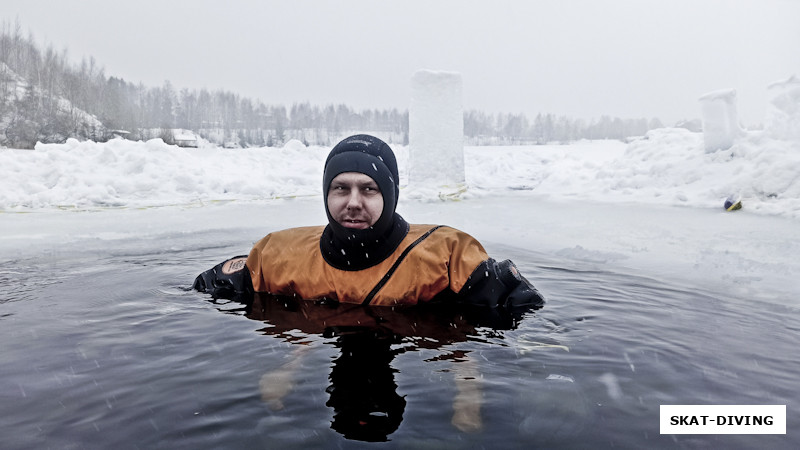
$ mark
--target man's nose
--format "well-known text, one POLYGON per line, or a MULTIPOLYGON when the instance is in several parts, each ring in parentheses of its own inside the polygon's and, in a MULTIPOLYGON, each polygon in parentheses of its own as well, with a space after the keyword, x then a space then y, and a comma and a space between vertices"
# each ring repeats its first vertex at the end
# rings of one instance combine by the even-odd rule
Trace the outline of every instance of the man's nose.
POLYGON ((350 194, 348 198, 347 209, 360 209, 362 205, 362 199, 361 194, 358 189, 353 189, 350 194))

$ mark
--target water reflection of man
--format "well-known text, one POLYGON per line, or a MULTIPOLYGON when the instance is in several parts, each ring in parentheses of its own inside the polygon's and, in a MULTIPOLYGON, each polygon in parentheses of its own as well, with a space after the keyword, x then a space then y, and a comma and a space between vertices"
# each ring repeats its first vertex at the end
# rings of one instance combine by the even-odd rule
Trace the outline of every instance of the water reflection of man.
POLYGON ((326 405, 334 409, 334 414, 331 427, 346 438, 367 441, 383 441, 399 427, 407 401, 398 394, 394 376, 395 371, 390 364, 399 350, 392 350, 392 344, 400 342, 397 336, 364 329, 340 330, 336 344, 340 349, 340 355, 333 363, 330 375, 330 385, 326 390, 330 396, 326 405))
POLYGON ((256 243, 247 257, 238 257, 222 263, 196 277, 195 288, 219 297, 253 291, 311 299, 328 299, 340 302, 376 305, 408 305, 445 299, 494 307, 501 306, 541 305, 544 301, 538 291, 520 273, 511 261, 498 262, 490 258, 480 243, 466 233, 446 226, 409 225, 396 211, 399 193, 399 175, 395 156, 387 144, 373 136, 357 135, 345 139, 332 149, 325 163, 323 178, 323 196, 328 222, 326 226, 302 227, 271 233, 256 243))
MULTIPOLYGON (((381 308, 333 303, 322 304, 299 301, 288 298, 257 294, 246 308, 248 318, 267 322, 269 326, 261 330, 264 334, 284 339, 295 344, 289 362, 263 375, 259 383, 262 399, 274 410, 283 409, 285 396, 291 392, 295 380, 302 368, 302 362, 311 347, 297 333, 335 338, 334 345, 340 349, 340 355, 332 364, 327 391, 330 399, 325 404, 335 410, 331 427, 348 439, 367 441, 385 441, 401 424, 406 404, 406 399, 398 394, 392 364, 396 355, 421 348, 438 349, 460 342, 477 333, 476 326, 504 329, 513 328, 525 309, 506 312, 447 307, 403 308, 381 308)), ((457 393, 453 400, 452 425, 463 431, 476 431, 482 427, 480 378, 474 363, 465 352, 451 351, 438 358, 452 360, 457 393)))

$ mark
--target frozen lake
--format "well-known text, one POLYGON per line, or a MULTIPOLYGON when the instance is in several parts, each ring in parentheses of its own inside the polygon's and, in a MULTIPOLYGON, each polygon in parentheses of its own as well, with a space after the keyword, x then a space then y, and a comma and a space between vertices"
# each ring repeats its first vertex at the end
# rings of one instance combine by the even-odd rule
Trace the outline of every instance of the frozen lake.
POLYGON ((511 258, 549 300, 543 309, 525 314, 519 322, 479 320, 469 311, 427 313, 371 312, 374 323, 354 330, 347 310, 321 311, 342 318, 341 328, 325 331, 313 320, 325 306, 294 307, 266 300, 254 311, 187 290, 196 274, 225 258, 248 251, 253 242, 274 229, 324 222, 320 197, 141 209, 47 210, 0 214, 0 276, 7 287, 0 298, 2 397, 0 431, 8 448, 77 447, 249 447, 269 445, 292 448, 356 446, 364 437, 346 426, 345 406, 361 397, 351 386, 365 370, 386 381, 368 392, 387 412, 377 419, 390 447, 538 446, 572 448, 651 447, 798 448, 798 436, 667 436, 659 434, 659 404, 787 404, 787 431, 798 427, 796 373, 800 373, 797 272, 800 231, 793 219, 711 209, 554 199, 547 195, 513 193, 446 203, 402 202, 398 211, 413 223, 444 223, 474 234, 496 259, 511 258))

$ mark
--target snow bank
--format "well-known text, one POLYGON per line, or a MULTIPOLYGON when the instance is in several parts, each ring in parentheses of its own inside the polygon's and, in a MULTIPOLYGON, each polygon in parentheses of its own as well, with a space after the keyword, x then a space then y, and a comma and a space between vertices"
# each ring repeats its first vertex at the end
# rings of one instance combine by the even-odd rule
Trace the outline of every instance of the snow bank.
POLYGON ((17 209, 58 207, 81 208, 116 206, 158 206, 217 200, 233 200, 275 198, 318 194, 323 165, 328 149, 302 146, 291 141, 282 149, 265 148, 228 150, 215 148, 187 149, 165 144, 161 139, 139 142, 116 139, 106 143, 80 142, 71 138, 64 144, 37 144, 35 150, 0 150, 0 209, 17 209))
POLYGON ((750 211, 799 218, 800 211, 800 144, 772 139, 759 132, 746 133, 728 149, 706 154, 702 133, 693 133, 683 128, 651 130, 646 136, 627 145, 616 142, 583 142, 565 146, 468 148, 466 154, 469 195, 489 195, 496 190, 511 190, 523 195, 528 191, 556 198, 565 197, 604 203, 611 202, 641 203, 706 208, 721 208, 726 198, 733 194, 742 195, 744 206, 750 211))
POLYGON ((730 148, 712 153, 705 153, 702 134, 693 133, 683 129, 659 129, 650 131, 644 138, 633 142, 618 157, 599 163, 575 161, 568 173, 551 171, 538 188, 540 192, 548 192, 554 195, 572 195, 596 201, 623 201, 709 208, 721 207, 730 194, 740 194, 747 209, 765 213, 800 218, 800 146, 796 143, 770 139, 760 132, 751 132, 739 138, 730 148))
MULTIPOLYGON (((552 198, 573 198, 599 202, 625 202, 721 209, 725 199, 732 194, 740 194, 746 211, 800 218, 800 142, 774 139, 766 132, 749 132, 739 137, 729 149, 706 154, 702 134, 682 129, 658 129, 627 145, 617 141, 580 142, 564 145, 465 148, 466 199, 502 195, 525 196, 534 193, 552 198)), ((307 146, 292 140, 284 148, 224 149, 212 148, 186 149, 168 145, 161 141, 135 142, 117 139, 104 143, 69 141, 64 144, 38 144, 35 150, 0 150, 0 210, 19 211, 46 208, 138 207, 195 204, 217 201, 256 200, 320 195, 322 170, 329 148, 307 146)), ((408 196, 408 148, 394 145, 401 176, 401 202, 419 202, 408 196)))

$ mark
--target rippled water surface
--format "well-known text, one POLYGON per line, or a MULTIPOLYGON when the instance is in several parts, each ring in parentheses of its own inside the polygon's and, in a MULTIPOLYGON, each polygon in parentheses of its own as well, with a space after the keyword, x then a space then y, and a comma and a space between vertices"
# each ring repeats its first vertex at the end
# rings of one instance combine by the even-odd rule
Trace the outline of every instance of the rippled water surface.
POLYGON ((187 289, 195 275, 216 262, 211 255, 241 254, 241 246, 197 248, 209 236, 176 236, 166 247, 159 241, 95 243, 0 260, 0 336, 4 350, 0 354, 0 434, 3 448, 331 448, 381 445, 404 448, 708 448, 798 448, 798 390, 800 323, 792 302, 757 303, 688 287, 671 285, 632 273, 616 273, 506 247, 489 248, 491 254, 512 259, 548 298, 545 307, 517 318, 467 310, 396 311, 290 302, 260 297, 250 309, 236 302, 217 301, 187 289), (787 404, 787 436, 660 436, 658 411, 661 404, 787 404))

